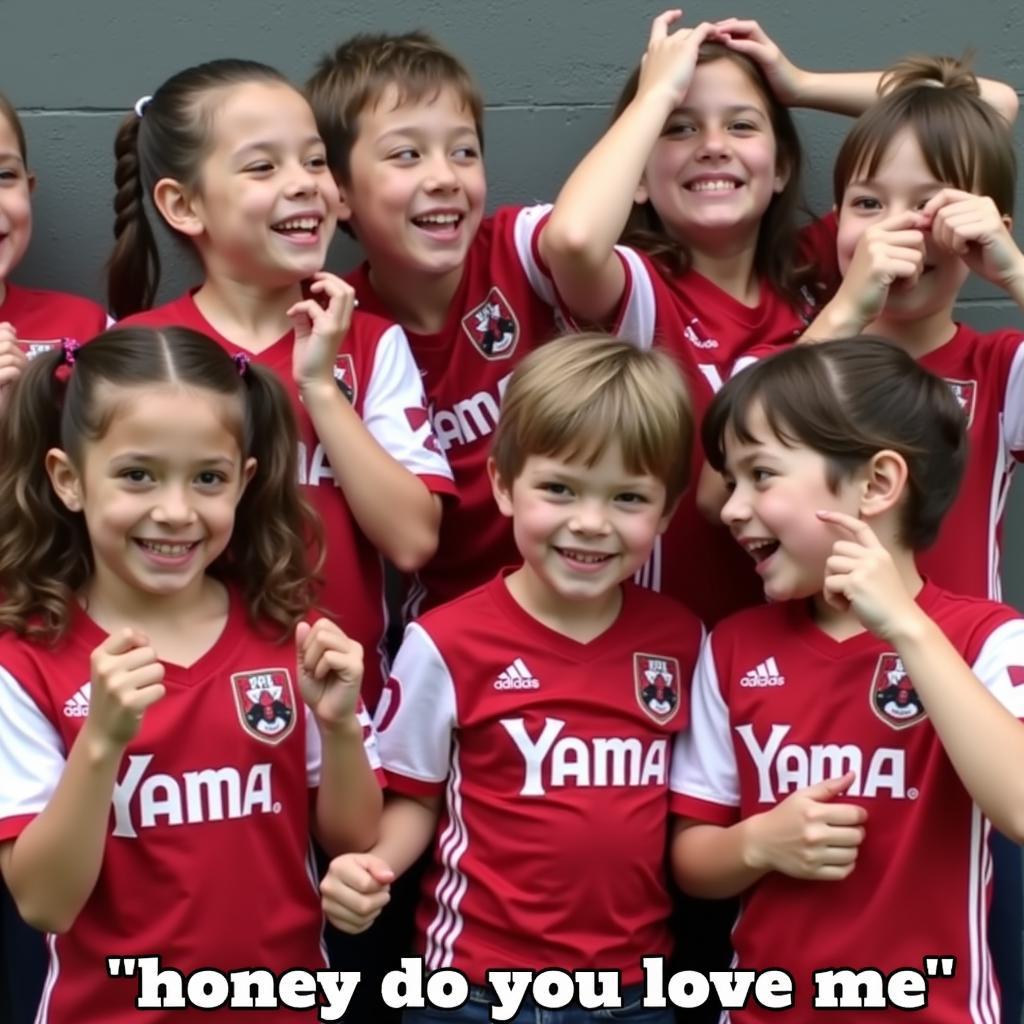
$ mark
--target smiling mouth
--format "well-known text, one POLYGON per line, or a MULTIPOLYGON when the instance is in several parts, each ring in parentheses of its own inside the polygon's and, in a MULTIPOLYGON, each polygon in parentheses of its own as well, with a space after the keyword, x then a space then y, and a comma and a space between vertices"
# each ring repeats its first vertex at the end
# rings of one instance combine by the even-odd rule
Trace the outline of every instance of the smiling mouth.
POLYGON ((430 231, 448 230, 459 226, 463 219, 463 215, 455 212, 420 215, 413 217, 412 221, 414 225, 422 229, 430 231))
POLYGON ((556 548, 559 554, 568 560, 587 565, 594 565, 603 563, 611 560, 614 556, 608 553, 587 551, 578 549, 556 548))
POLYGON ((702 179, 685 185, 686 189, 692 192, 708 193, 709 192, 722 193, 734 191, 741 187, 741 183, 733 179, 702 179))
POLYGON ((158 555, 166 557, 182 557, 198 546, 199 541, 181 542, 174 543, 148 540, 136 538, 134 542, 144 549, 158 555))
POLYGON ((281 221, 271 225, 271 230, 282 235, 294 237, 313 237, 318 236, 321 219, 314 217, 299 217, 281 221))
POLYGON ((742 544, 744 548, 757 564, 765 561, 773 555, 780 547, 780 542, 766 539, 742 544))

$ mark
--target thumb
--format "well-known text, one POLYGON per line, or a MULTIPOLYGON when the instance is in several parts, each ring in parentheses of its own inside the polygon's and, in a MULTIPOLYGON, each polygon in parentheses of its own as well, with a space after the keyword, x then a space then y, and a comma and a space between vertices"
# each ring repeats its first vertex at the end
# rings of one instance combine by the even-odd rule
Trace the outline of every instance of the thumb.
POLYGON ((845 793, 856 779, 856 772, 848 771, 842 776, 824 780, 807 788, 805 792, 807 796, 819 801, 829 801, 845 793))
POLYGON ((296 624, 295 637, 296 645, 300 661, 302 660, 302 650, 312 627, 308 622, 302 621, 296 624))
POLYGON ((377 883, 383 886, 388 886, 395 878, 395 873, 383 859, 373 854, 363 854, 358 859, 360 864, 377 883))

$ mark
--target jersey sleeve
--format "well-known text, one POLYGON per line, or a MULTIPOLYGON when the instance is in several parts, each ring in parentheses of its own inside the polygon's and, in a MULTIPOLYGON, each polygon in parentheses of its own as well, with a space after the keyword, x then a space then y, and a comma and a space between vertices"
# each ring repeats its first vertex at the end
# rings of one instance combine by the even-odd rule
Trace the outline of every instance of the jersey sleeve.
POLYGON ((0 714, 0 788, 0 841, 15 838, 32 819, 46 807, 62 775, 66 761, 64 744, 56 729, 21 684, 6 669, 0 668, 0 698, 3 710, 0 714))
POLYGON ((1016 335, 1016 344, 1010 365, 1003 405, 1003 439, 1008 450, 1019 459, 1024 459, 1024 335, 1016 335))
POLYGON ((1024 719, 1024 619, 1015 618, 1001 624, 993 630, 983 644, 971 667, 976 676, 1002 705, 1019 719, 1024 719))
POLYGON ((376 712, 375 725, 378 734, 381 758, 390 789, 408 795, 433 795, 441 792, 448 775, 453 732, 456 726, 456 711, 454 682, 444 658, 432 638, 420 624, 413 623, 407 629, 376 712))
POLYGON ((714 637, 713 632, 705 642, 696 667, 692 688, 690 728, 677 736, 672 757, 670 777, 671 809, 674 814, 722 826, 729 826, 738 820, 740 798, 737 763, 730 730, 729 709, 721 693, 713 651, 714 637))
MULTIPOLYGON (((315 717, 309 707, 304 705, 306 737, 306 768, 307 784, 311 789, 319 786, 322 760, 322 743, 315 717)), ((385 780, 380 759, 376 735, 370 716, 361 700, 357 712, 357 719, 362 729, 364 750, 369 764, 379 783, 384 784, 385 780)))
POLYGON ((383 333, 377 343, 371 376, 363 404, 363 422, 375 440, 405 468, 419 477, 432 492, 455 494, 451 469, 434 435, 427 412, 422 381, 405 334, 401 327, 393 325, 383 333))

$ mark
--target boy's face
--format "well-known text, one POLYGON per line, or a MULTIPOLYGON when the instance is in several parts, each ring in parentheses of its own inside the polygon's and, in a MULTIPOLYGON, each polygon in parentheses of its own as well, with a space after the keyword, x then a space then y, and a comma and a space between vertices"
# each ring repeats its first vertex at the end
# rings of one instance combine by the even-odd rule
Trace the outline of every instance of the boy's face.
POLYGON ((377 104, 359 113, 357 138, 350 154, 348 183, 340 183, 340 217, 348 219, 377 273, 395 272, 437 275, 460 273, 483 214, 486 186, 480 143, 471 111, 451 87, 442 88, 436 96, 398 105, 398 88, 389 86, 377 104))
MULTIPOLYGON (((889 144, 874 175, 868 178, 857 172, 844 190, 838 225, 837 254, 840 271, 845 276, 860 241, 868 229, 904 212, 921 210, 927 201, 948 184, 937 180, 925 162, 920 146, 912 132, 903 129, 889 144)), ((924 269, 915 283, 898 280, 890 287, 883 315, 888 320, 915 321, 944 312, 950 313, 958 292, 968 273, 966 266, 954 253, 941 250, 932 242, 930 230, 924 232, 925 250, 924 269)))
POLYGON ((753 557, 767 598, 773 601, 792 600, 818 594, 823 588, 825 564, 839 535, 835 528, 817 518, 817 510, 836 510, 856 517, 860 510, 856 478, 842 479, 835 494, 828 486, 826 457, 806 446, 787 447, 772 431, 759 405, 750 410, 748 425, 754 441, 742 442, 730 430, 725 437, 726 466, 723 474, 730 494, 720 516, 739 544, 753 557))
POLYGON ((591 467, 581 460, 529 455, 519 476, 510 484, 500 478, 491 466, 495 497, 501 513, 512 518, 516 544, 523 558, 530 591, 549 608, 553 604, 593 603, 596 611, 615 598, 618 585, 644 564, 658 534, 664 531, 672 510, 666 510, 666 485, 651 474, 630 472, 625 466, 619 444, 612 443, 591 467))

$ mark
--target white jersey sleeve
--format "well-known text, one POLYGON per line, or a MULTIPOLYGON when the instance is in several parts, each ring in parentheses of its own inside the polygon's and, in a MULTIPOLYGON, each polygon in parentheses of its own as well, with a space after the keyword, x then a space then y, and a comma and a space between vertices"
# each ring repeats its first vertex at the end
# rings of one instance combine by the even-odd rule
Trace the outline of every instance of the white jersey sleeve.
MULTIPOLYGON (((306 767, 307 785, 311 788, 319 786, 322 760, 322 743, 318 726, 314 715, 308 706, 304 705, 306 735, 306 767)), ((361 700, 356 717, 362 729, 364 750, 370 767, 375 773, 381 769, 381 765, 375 732, 369 715, 361 700)))
POLYGON ((671 792, 730 808, 739 806, 740 798, 737 762, 730 730, 729 710, 721 694, 713 654, 714 633, 704 642, 695 671, 691 695, 690 728, 679 733, 675 742, 670 775, 671 792))
POLYGON ((1006 393, 1003 402, 1003 438, 1009 452, 1019 454, 1024 453, 1024 336, 1015 351, 1007 381, 1006 393))
POLYGON ((623 340, 631 342, 641 349, 648 350, 653 347, 657 322, 657 301, 649 269, 636 250, 626 246, 616 245, 615 250, 623 264, 625 272, 625 293, 620 307, 618 319, 614 327, 614 334, 623 340))
POLYGON ((1000 703, 1017 718, 1024 719, 1024 619, 1012 619, 996 628, 987 638, 971 667, 974 673, 1000 703))
POLYGON ((537 245, 537 232, 541 224, 553 208, 551 204, 540 204, 522 208, 515 216, 513 235, 515 247, 519 262, 535 294, 548 304, 554 307, 559 303, 552 279, 539 260, 537 245))
POLYGON ((452 471, 434 436, 426 410, 426 403, 421 376, 415 363, 406 335, 400 326, 394 325, 382 334, 376 346, 372 372, 363 403, 363 422, 376 441, 405 468, 417 476, 436 477, 452 480, 452 471))
POLYGON ((375 723, 384 770, 433 787, 444 782, 448 777, 453 733, 457 723, 454 683, 446 662, 429 634, 415 622, 407 628, 376 714, 375 723))
POLYGON ((0 790, 0 819, 38 814, 45 808, 61 777, 66 763, 64 744, 56 729, 17 680, 6 669, 0 668, 0 700, 3 710, 0 716, 0 776, 3 780, 0 790))

